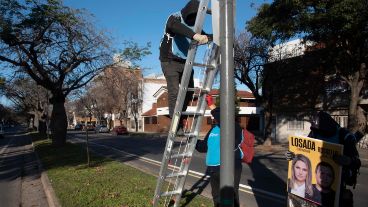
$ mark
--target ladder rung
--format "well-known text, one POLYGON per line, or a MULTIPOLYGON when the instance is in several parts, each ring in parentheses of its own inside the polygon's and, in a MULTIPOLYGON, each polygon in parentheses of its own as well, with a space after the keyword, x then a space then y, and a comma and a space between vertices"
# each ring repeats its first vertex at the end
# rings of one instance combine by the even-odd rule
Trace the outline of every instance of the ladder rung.
POLYGON ((191 157, 190 153, 184 153, 180 154, 176 154, 171 156, 171 158, 175 158, 173 159, 178 158, 186 158, 191 157))
POLYGON ((187 173, 185 172, 180 172, 176 173, 172 173, 167 175, 166 178, 181 177, 186 176, 187 173))
POLYGON ((181 113, 182 115, 195 116, 203 116, 204 114, 204 112, 195 112, 189 111, 185 111, 181 113))
POLYGON ((172 138, 171 140, 175 143, 180 143, 178 142, 182 143, 184 142, 184 143, 188 141, 188 139, 189 138, 185 137, 185 133, 184 132, 184 136, 180 136, 178 135, 172 138))
POLYGON ((184 133, 184 136, 187 137, 196 137, 197 135, 197 133, 184 133))
POLYGON ((178 195, 182 193, 181 190, 178 190, 174 191, 170 191, 162 193, 161 196, 167 196, 178 195))
POLYGON ((200 93, 199 92, 203 94, 206 94, 210 92, 210 90, 202 88, 197 88, 199 87, 195 88, 188 88, 187 91, 192 91, 196 93, 200 93))
POLYGON ((193 66, 201 67, 206 68, 216 68, 212 65, 205 64, 199 63, 193 63, 193 66))

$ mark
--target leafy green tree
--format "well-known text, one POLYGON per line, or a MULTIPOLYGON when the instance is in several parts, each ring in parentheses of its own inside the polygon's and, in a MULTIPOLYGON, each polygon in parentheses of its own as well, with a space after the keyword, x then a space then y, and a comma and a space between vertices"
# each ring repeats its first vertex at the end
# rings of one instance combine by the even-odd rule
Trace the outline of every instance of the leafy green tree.
POLYGON ((352 131, 363 130, 367 120, 365 119, 364 110, 360 107, 359 102, 363 97, 365 88, 367 84, 368 35, 368 5, 367 1, 361 0, 276 0, 269 4, 263 4, 259 9, 258 14, 246 24, 250 32, 257 37, 263 38, 270 41, 275 44, 298 37, 306 41, 311 41, 318 44, 325 53, 325 60, 330 63, 330 68, 323 71, 323 75, 329 75, 334 74, 345 81, 348 85, 350 90, 349 121, 348 126, 352 131))
POLYGON ((15 72, 25 73, 30 77, 39 85, 50 91, 51 95, 50 102, 53 106, 50 125, 53 136, 53 144, 58 146, 64 145, 66 140, 67 118, 64 103, 67 96, 70 92, 85 85, 97 75, 103 68, 112 63, 112 55, 109 46, 108 38, 91 25, 87 14, 82 11, 72 9, 63 5, 61 0, 1 0, 0 5, 0 61, 8 66, 13 68, 15 72))

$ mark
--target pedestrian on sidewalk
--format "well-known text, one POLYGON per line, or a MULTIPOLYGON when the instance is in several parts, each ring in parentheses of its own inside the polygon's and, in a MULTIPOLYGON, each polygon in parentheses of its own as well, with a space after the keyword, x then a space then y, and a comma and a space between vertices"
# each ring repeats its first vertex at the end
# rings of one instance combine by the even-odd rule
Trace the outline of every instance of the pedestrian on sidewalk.
MULTIPOLYGON (((179 85, 184 71, 185 63, 191 40, 195 40, 200 44, 206 44, 209 40, 209 36, 205 33, 200 34, 193 31, 193 27, 195 23, 199 4, 199 0, 190 0, 181 11, 171 14, 168 18, 165 28, 164 35, 161 41, 160 48, 160 54, 159 58, 161 63, 162 70, 166 79, 168 92, 169 112, 170 119, 172 118, 175 107, 179 89, 179 85)), ((183 111, 185 111, 189 102, 193 92, 188 92, 185 99, 183 107, 183 111)), ((179 122, 178 134, 183 135, 183 117, 179 122)), ((187 87, 194 87, 193 74, 193 70, 187 87)))
MULTIPOLYGON (((215 120, 215 124, 214 125, 207 134, 203 140, 198 140, 196 147, 196 150, 203 153, 206 152, 206 158, 207 172, 209 172, 210 177, 211 191, 213 202, 215 207, 220 207, 220 143, 221 138, 220 135, 220 108, 216 106, 211 96, 207 94, 206 100, 208 105, 211 110, 211 113, 215 120)), ((241 176, 242 168, 242 155, 239 148, 239 145, 242 139, 242 129, 239 124, 235 122, 235 137, 234 156, 235 160, 234 181, 234 207, 240 207, 239 198, 239 185, 241 176)))

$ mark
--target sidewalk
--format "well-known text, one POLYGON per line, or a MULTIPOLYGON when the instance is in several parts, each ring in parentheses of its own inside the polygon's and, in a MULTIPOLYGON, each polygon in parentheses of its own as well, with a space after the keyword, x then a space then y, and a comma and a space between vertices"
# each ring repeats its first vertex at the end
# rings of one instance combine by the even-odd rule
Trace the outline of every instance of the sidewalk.
POLYGON ((27 207, 51 207, 47 196, 45 187, 42 181, 43 173, 40 167, 40 163, 38 158, 35 152, 34 153, 33 143, 27 146, 29 153, 24 155, 24 164, 22 176, 22 189, 21 187, 22 195, 22 206, 27 207))
POLYGON ((368 165, 368 149, 366 149, 358 148, 359 153, 361 162, 362 163, 362 167, 366 167, 367 169, 368 165))
POLYGON ((0 199, 1 201, 0 206, 43 207, 50 207, 44 190, 45 190, 41 180, 41 174, 39 162, 33 147, 32 141, 29 135, 23 134, 7 133, 3 139, 0 151, 0 161, 1 165, 0 174, 0 193, 1 191, 0 199))

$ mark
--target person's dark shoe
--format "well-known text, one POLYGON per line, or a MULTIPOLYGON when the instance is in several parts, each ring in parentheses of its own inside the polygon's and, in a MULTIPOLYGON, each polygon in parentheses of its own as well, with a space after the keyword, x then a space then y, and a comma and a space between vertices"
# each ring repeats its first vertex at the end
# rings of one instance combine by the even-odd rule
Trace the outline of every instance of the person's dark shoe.
POLYGON ((184 131, 182 126, 179 126, 176 134, 178 136, 184 136, 184 131))

